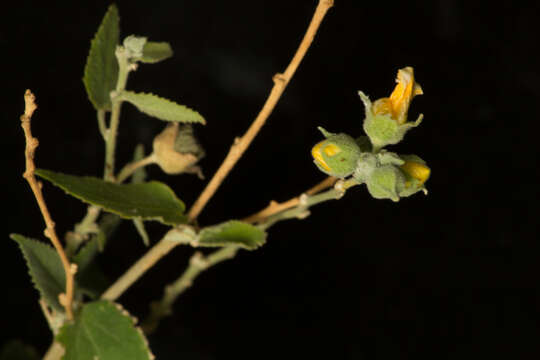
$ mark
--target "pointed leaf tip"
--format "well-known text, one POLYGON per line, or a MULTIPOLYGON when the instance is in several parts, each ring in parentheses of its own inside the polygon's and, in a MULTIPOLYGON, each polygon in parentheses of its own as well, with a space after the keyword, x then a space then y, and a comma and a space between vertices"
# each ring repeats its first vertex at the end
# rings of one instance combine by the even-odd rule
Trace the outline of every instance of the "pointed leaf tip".
POLYGON ((92 41, 85 67, 83 80, 89 99, 96 110, 111 110, 110 94, 115 88, 118 75, 118 65, 115 54, 116 47, 119 43, 119 37, 120 33, 119 26, 119 17, 118 10, 115 4, 112 4, 105 15, 92 41))

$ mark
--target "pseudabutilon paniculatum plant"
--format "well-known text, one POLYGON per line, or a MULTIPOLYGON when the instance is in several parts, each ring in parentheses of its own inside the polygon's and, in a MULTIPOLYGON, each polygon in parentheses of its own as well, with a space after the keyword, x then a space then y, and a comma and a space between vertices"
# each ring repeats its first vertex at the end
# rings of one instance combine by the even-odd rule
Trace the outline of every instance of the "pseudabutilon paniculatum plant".
POLYGON ((219 263, 232 258, 241 250, 251 251, 263 246, 267 240, 269 228, 285 219, 302 219, 310 215, 310 207, 320 203, 341 198, 351 187, 364 184, 374 198, 396 201, 421 191, 427 193, 425 186, 431 172, 425 161, 415 155, 403 155, 387 150, 386 146, 399 143, 410 129, 420 124, 422 115, 414 123, 407 120, 411 100, 423 90, 415 81, 412 66, 398 70, 397 84, 390 96, 372 103, 364 93, 358 92, 365 107, 363 126, 366 135, 356 137, 343 133, 333 133, 319 127, 324 138, 310 150, 316 167, 329 177, 301 194, 281 203, 273 201, 258 212, 240 220, 231 219, 215 224, 198 224, 198 216, 251 143, 266 121, 306 53, 327 11, 332 7, 333 0, 320 0, 299 48, 284 72, 274 76, 274 85, 261 111, 244 135, 237 138, 221 165, 189 209, 170 187, 161 182, 147 180, 146 166, 156 163, 163 172, 172 175, 195 173, 202 177, 199 161, 207 154, 195 135, 194 126, 206 125, 206 119, 195 110, 150 93, 127 90, 127 78, 141 67, 166 60, 174 54, 167 42, 149 41, 146 37, 131 35, 120 41, 119 16, 116 4, 110 6, 92 41, 84 72, 83 82, 90 102, 96 111, 98 129, 105 144, 104 172, 102 177, 69 175, 61 172, 35 168, 34 155, 38 142, 32 135, 30 123, 37 106, 34 94, 29 90, 25 93, 25 109, 21 119, 26 141, 26 170, 24 175, 33 192, 46 224, 45 235, 55 247, 22 235, 12 234, 26 259, 30 275, 40 296, 40 305, 55 340, 43 359, 149 360, 153 358, 145 335, 154 331, 162 318, 171 314, 174 301, 189 287, 200 273, 219 263), (116 301, 136 281, 174 248, 181 245, 196 248, 206 247, 217 249, 206 254, 194 251, 185 270, 171 283, 165 286, 161 297, 151 303, 148 317, 137 328, 136 321, 116 301), (162 131, 155 135, 148 155, 141 143, 135 148, 133 159, 117 171, 115 157, 121 110, 124 103, 131 104, 142 113, 166 123, 162 131), (100 271, 96 260, 108 245, 116 228, 122 221, 132 222, 145 245, 151 248, 116 280, 110 283, 100 271), (87 214, 64 237, 65 248, 57 234, 36 176, 48 181, 87 205, 87 214), (159 222, 166 230, 160 240, 152 241, 145 228, 148 221, 159 222))

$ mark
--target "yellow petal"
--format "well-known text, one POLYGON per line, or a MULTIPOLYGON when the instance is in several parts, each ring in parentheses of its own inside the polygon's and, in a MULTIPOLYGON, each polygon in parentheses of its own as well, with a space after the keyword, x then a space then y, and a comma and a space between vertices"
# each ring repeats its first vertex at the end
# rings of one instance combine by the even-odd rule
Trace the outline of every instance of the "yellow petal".
POLYGON ((397 84, 394 89, 389 98, 383 98, 374 102, 372 110, 375 114, 388 114, 401 125, 407 121, 407 113, 411 102, 414 96, 423 94, 421 86, 414 81, 414 71, 412 67, 405 67, 405 68, 398 70, 397 78, 396 80, 397 84))
POLYGON ((409 175, 420 182, 420 185, 424 184, 430 176, 430 168, 422 164, 415 162, 410 161, 406 161, 401 167, 402 170, 409 175))
POLYGON ((321 151, 321 148, 323 144, 324 144, 326 140, 323 140, 317 144, 313 147, 311 152, 313 157, 319 166, 320 166, 327 171, 330 171, 330 168, 327 164, 323 158, 321 151))
POLYGON ((324 147, 323 151, 324 151, 326 155, 331 156, 333 156, 341 152, 341 150, 337 145, 333 144, 328 144, 328 145, 324 147))

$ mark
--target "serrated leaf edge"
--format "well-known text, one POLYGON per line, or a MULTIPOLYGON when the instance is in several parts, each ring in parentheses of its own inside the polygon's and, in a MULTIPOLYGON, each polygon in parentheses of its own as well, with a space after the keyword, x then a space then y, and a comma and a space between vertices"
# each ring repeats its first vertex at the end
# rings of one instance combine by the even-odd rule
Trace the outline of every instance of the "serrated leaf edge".
POLYGON ((192 124, 195 123, 200 123, 206 126, 206 121, 202 115, 197 111, 185 105, 180 104, 174 101, 160 96, 150 92, 135 92, 126 90, 121 92, 118 96, 124 101, 128 102, 134 106, 140 111, 150 116, 155 117, 148 114, 137 105, 128 98, 123 95, 147 96, 155 98, 161 101, 167 102, 174 105, 185 108, 197 114, 201 119, 201 121, 181 121, 161 120, 164 121, 183 123, 188 123, 192 124))
MULTIPOLYGON (((132 315, 119 304, 115 302, 112 302, 108 300, 98 300, 94 302, 100 302, 107 303, 114 306, 120 313, 122 315, 126 317, 131 321, 134 328, 137 333, 145 346, 148 354, 149 360, 154 360, 155 356, 150 349, 148 340, 140 327, 135 325, 138 323, 138 319, 132 315)), ((62 340, 61 334, 65 331, 67 326, 74 325, 69 323, 65 323, 60 330, 56 339, 58 341, 65 346, 67 345, 62 340)), ((64 359, 64 357, 61 358, 64 359)))
POLYGON ((111 15, 116 12, 116 15, 119 19, 119 12, 117 7, 113 2, 108 8, 101 22, 90 43, 90 48, 84 68, 84 72, 82 80, 85 87, 86 92, 90 101, 96 110, 111 110, 106 107, 102 109, 102 108, 98 107, 95 99, 92 95, 92 93, 89 88, 88 82, 89 76, 89 64, 88 60, 90 57, 95 44, 97 40, 98 36, 104 27, 106 22, 111 15))
MULTIPOLYGON (((133 219, 134 217, 129 216, 125 216, 119 212, 83 198, 80 196, 72 193, 65 189, 64 186, 58 185, 46 177, 40 174, 40 170, 50 171, 52 172, 54 171, 43 169, 36 169, 35 173, 39 176, 48 181, 55 186, 63 190, 67 194, 89 204, 101 207, 108 212, 115 214, 125 219, 133 219)), ((152 183, 164 186, 165 190, 169 192, 176 201, 180 202, 185 210, 185 205, 182 200, 178 198, 172 189, 165 184, 161 182, 157 181, 150 181, 143 184, 152 184, 152 183)), ((153 220, 158 221, 164 224, 171 225, 177 225, 182 223, 175 223, 166 221, 162 216, 155 216, 151 217, 144 217, 145 220, 153 220)), ((101 180, 101 179, 95 177, 89 176, 80 176, 83 178, 91 178, 101 180)), ((120 184, 123 186, 127 186, 134 185, 136 184, 120 184)), ((182 219, 187 220, 187 217, 182 213, 182 219)), ((59 173, 60 174, 75 176, 69 174, 59 173)))
MULTIPOLYGON (((53 247, 49 245, 35 239, 27 237, 23 235, 15 233, 12 233, 9 235, 12 240, 16 242, 20 250, 24 257, 28 272, 35 289, 37 289, 41 297, 47 302, 47 299, 42 288, 38 284, 33 273, 32 269, 29 265, 30 261, 26 252, 23 248, 21 243, 14 237, 21 237, 25 239, 38 245, 38 247, 47 248, 47 251, 51 251, 57 254, 53 247)), ((47 304, 57 310, 63 311, 63 308, 57 298, 57 304, 47 304)))

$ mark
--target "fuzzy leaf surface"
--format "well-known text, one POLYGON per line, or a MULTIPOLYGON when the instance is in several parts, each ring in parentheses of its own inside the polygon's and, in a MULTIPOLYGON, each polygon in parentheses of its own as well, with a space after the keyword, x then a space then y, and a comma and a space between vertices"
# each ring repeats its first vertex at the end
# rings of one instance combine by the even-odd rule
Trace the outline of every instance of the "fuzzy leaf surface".
POLYGON ((73 323, 68 323, 61 328, 57 340, 65 346, 65 354, 62 360, 117 360, 121 359, 138 360, 150 360, 152 356, 142 332, 135 327, 133 319, 119 305, 102 300, 85 304, 73 323))
POLYGON ((110 110, 111 106, 110 93, 115 89, 118 76, 118 65, 115 53, 116 47, 119 42, 119 16, 117 7, 113 4, 111 4, 99 27, 97 32, 91 42, 91 46, 85 67, 83 80, 89 99, 96 110, 110 110))
POLYGON ((187 218, 184 214, 185 206, 183 202, 177 198, 173 191, 165 184, 154 181, 136 184, 116 184, 93 177, 83 176, 74 176, 42 169, 37 169, 36 174, 64 190, 67 193, 87 203, 101 207, 105 210, 116 214, 124 218, 132 219, 139 217, 146 220, 155 220, 170 225, 185 223, 187 218))
POLYGON ((171 47, 169 43, 165 42, 146 42, 143 49, 143 55, 140 61, 146 63, 156 63, 164 60, 169 58, 173 56, 173 52, 171 47))
POLYGON ((59 256, 54 248, 40 241, 17 234, 11 234, 10 238, 17 242, 21 250, 26 261, 32 281, 34 285, 48 305, 58 311, 63 312, 64 308, 59 302, 58 295, 65 291, 65 273, 59 256))
POLYGON ((150 116, 166 121, 186 123, 200 123, 205 124, 205 119, 197 112, 183 105, 181 105, 169 100, 150 93, 137 93, 129 91, 123 91, 120 95, 119 93, 120 98, 134 105, 140 111, 150 116))
POLYGON ((199 234, 197 242, 196 242, 198 246, 209 247, 238 246, 249 250, 253 250, 261 246, 265 243, 267 235, 265 231, 253 225, 243 222, 235 220, 231 220, 217 225, 204 228, 199 234))

